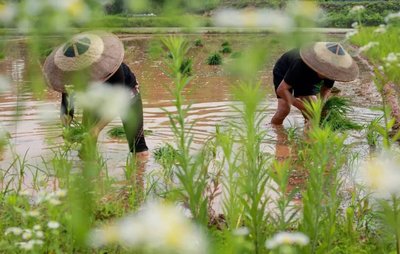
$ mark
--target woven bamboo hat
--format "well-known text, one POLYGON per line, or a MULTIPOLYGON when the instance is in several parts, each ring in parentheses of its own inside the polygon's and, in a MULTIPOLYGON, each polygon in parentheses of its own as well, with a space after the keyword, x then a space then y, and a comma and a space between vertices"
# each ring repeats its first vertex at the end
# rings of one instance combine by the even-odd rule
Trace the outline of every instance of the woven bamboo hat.
POLYGON ((99 31, 92 31, 78 34, 73 36, 71 40, 55 49, 46 59, 44 66, 44 73, 49 84, 54 90, 61 92, 65 92, 65 87, 68 83, 72 73, 79 71, 87 71, 90 76, 90 80, 103 82, 113 75, 117 71, 123 60, 124 54, 124 48, 122 43, 116 35, 110 33, 99 31))
POLYGON ((341 81, 346 82, 351 81, 357 78, 359 71, 358 67, 356 63, 353 59, 345 50, 340 43, 332 42, 317 42, 313 44, 305 46, 300 49, 300 55, 303 61, 313 70, 329 79, 337 81, 341 81))

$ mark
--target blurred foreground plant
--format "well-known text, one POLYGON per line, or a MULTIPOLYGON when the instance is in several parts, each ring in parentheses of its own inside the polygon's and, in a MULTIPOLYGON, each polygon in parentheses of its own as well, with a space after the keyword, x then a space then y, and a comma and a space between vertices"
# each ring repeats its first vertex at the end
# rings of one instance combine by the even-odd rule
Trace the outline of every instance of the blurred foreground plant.
POLYGON ((179 182, 180 193, 187 204, 195 220, 203 225, 208 225, 208 200, 206 192, 208 172, 208 158, 206 149, 202 150, 197 155, 191 155, 191 149, 193 137, 191 131, 195 123, 189 123, 187 120, 187 115, 191 105, 185 105, 185 100, 183 96, 183 91, 189 83, 191 79, 186 72, 181 72, 181 67, 189 48, 189 43, 181 37, 169 37, 162 40, 167 49, 170 53, 172 57, 167 59, 168 74, 175 84, 169 91, 175 99, 174 103, 177 113, 175 114, 167 112, 172 130, 175 137, 177 154, 175 154, 177 163, 175 174, 179 182))
POLYGON ((305 104, 310 120, 310 127, 307 131, 307 143, 303 143, 302 156, 304 166, 309 172, 306 189, 303 193, 303 217, 300 226, 301 230, 310 237, 310 243, 308 251, 314 254, 317 250, 323 252, 331 249, 335 240, 338 220, 337 219, 337 214, 342 200, 339 195, 339 190, 342 184, 342 179, 339 178, 339 170, 342 169, 346 161, 346 155, 344 143, 346 136, 334 132, 329 126, 325 128, 321 128, 319 124, 320 122, 323 102, 319 99, 305 104))
POLYGON ((117 244, 129 249, 137 250, 141 253, 183 253, 206 254, 208 247, 207 240, 201 229, 184 216, 181 210, 174 206, 155 202, 151 202, 142 207, 138 213, 131 215, 92 231, 89 240, 90 245, 97 248, 106 245, 117 244))

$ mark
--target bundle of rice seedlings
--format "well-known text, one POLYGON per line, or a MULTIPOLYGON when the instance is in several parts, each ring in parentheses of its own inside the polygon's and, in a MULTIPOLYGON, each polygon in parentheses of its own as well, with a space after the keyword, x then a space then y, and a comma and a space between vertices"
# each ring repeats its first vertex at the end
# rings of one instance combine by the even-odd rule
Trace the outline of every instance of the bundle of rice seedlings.
POLYGON ((63 132, 62 135, 65 141, 70 143, 73 144, 77 144, 81 143, 84 139, 86 135, 89 135, 88 132, 87 128, 82 124, 77 122, 72 122, 70 126, 63 128, 63 132))
POLYGON ((125 131, 123 127, 124 126, 116 126, 114 127, 109 130, 108 130, 107 134, 112 138, 125 138, 125 131))
POLYGON ((153 156, 156 162, 161 164, 162 165, 166 165, 174 163, 176 157, 178 152, 173 146, 167 143, 163 146, 156 148, 153 152, 153 156))
POLYGON ((363 129, 361 125, 353 121, 347 117, 347 113, 351 111, 350 103, 348 99, 340 97, 332 96, 325 103, 322 111, 321 120, 321 126, 330 126, 334 130, 340 131, 351 130, 358 130, 363 129))

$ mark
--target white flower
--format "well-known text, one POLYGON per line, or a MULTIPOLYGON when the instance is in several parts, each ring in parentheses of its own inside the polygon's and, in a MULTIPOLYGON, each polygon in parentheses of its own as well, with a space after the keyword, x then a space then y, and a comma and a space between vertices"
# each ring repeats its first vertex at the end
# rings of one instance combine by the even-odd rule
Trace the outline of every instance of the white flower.
POLYGON ((359 52, 362 52, 367 51, 373 47, 377 46, 378 44, 379 46, 379 42, 369 42, 369 43, 359 48, 359 52))
POLYGON ((272 238, 266 241, 266 247, 269 249, 274 249, 279 246, 284 245, 292 245, 296 244, 297 245, 304 246, 308 244, 309 242, 309 237, 304 234, 300 232, 280 232, 276 234, 272 237, 272 238))
POLYGON ((374 33, 384 33, 388 30, 386 30, 386 26, 384 24, 380 24, 378 28, 374 30, 374 33))
POLYGON ((38 238, 43 238, 44 236, 44 235, 43 231, 35 231, 35 236, 38 238))
POLYGON ((365 10, 365 7, 361 5, 355 5, 355 7, 354 5, 350 11, 350 13, 355 14, 361 12, 365 10))
POLYGON ((38 239, 32 239, 34 240, 30 240, 29 242, 35 245, 43 245, 44 243, 42 240, 38 239))
POLYGON ((12 22, 16 16, 17 12, 17 9, 15 5, 11 3, 7 3, 0 3, 0 23, 4 23, 7 24, 12 22))
POLYGON ((354 30, 354 31, 347 32, 345 36, 346 39, 348 39, 357 34, 358 32, 358 30, 354 30))
POLYGON ((400 12, 396 13, 392 13, 387 15, 384 20, 385 20, 386 23, 390 22, 393 18, 394 19, 400 18, 400 12))
POLYGON ((48 228, 52 229, 56 229, 60 227, 60 226, 59 222, 55 221, 49 221, 47 225, 48 227, 48 228))
POLYGON ((29 211, 22 215, 25 217, 36 217, 40 216, 40 215, 39 211, 35 210, 31 210, 33 211, 29 211))
POLYGON ((49 198, 49 204, 56 206, 61 204, 61 201, 55 198, 51 198, 50 200, 49 198))
POLYGON ((31 230, 25 230, 23 234, 22 235, 22 239, 27 240, 31 239, 32 238, 32 234, 31 230))
POLYGON ((19 249, 28 250, 32 250, 34 246, 34 242, 33 241, 30 241, 26 242, 18 242, 15 244, 21 248, 19 249))
POLYGON ((250 232, 248 228, 246 227, 242 227, 235 229, 233 232, 234 235, 239 236, 245 236, 249 234, 250 232))
POLYGON ((18 227, 10 227, 5 230, 5 235, 11 234, 11 233, 15 235, 21 235, 23 233, 23 229, 22 229, 18 227))
POLYGON ((28 250, 32 250, 34 247, 34 245, 43 245, 44 242, 41 240, 34 239, 30 240, 26 242, 18 242, 15 244, 21 248, 19 249, 28 250))
POLYGON ((373 158, 372 158, 366 162, 362 165, 360 171, 362 182, 367 187, 375 194, 379 197, 386 197, 389 195, 400 195, 400 160, 393 154, 388 151, 386 151, 373 158))
POLYGON ((123 118, 127 116, 129 110, 129 106, 131 98, 131 91, 123 86, 112 85, 108 85, 103 83, 94 83, 89 86, 88 91, 79 93, 76 94, 76 103, 83 108, 99 115, 107 119, 111 120, 117 116, 121 116, 123 118))
POLYGON ((397 54, 396 54, 392 52, 391 53, 390 52, 386 58, 384 58, 384 61, 388 62, 386 63, 390 63, 397 62, 398 61, 398 57, 397 54))
POLYGON ((56 197, 57 197, 61 198, 66 197, 67 193, 68 192, 64 189, 58 189, 55 193, 56 197))
POLYGON ((38 231, 42 229, 41 225, 34 225, 33 228, 34 231, 38 231))
POLYGON ((288 32, 292 30, 294 26, 294 22, 292 18, 288 15, 282 12, 277 10, 267 9, 259 9, 251 11, 249 10, 223 9, 216 12, 213 18, 214 22, 216 26, 229 27, 266 27, 278 32, 288 32))
POLYGON ((377 67, 379 71, 384 71, 384 67, 381 65, 380 65, 377 67))
POLYGON ((11 90, 11 82, 9 78, 5 76, 1 75, 0 76, 0 93, 2 93, 7 92, 11 90))
POLYGON ((90 235, 90 244, 94 247, 98 247, 109 244, 120 244, 127 247, 134 248, 142 248, 151 249, 155 251, 160 250, 167 252, 200 254, 207 253, 207 246, 206 241, 200 229, 193 224, 183 215, 177 207, 155 203, 149 203, 142 208, 137 214, 126 217, 120 220, 115 223, 100 229, 93 230, 90 235))

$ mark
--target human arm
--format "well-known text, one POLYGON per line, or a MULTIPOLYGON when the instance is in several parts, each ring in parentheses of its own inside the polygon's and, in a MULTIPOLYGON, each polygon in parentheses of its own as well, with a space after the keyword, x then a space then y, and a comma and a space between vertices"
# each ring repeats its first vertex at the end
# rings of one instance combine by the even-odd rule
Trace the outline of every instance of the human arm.
POLYGON ((334 84, 334 81, 329 79, 324 79, 323 81, 323 85, 321 87, 320 91, 320 95, 322 100, 325 101, 327 100, 331 93, 332 88, 334 84))
POLYGON ((325 101, 327 100, 331 93, 331 88, 324 85, 323 85, 320 90, 320 95, 322 100, 325 101))
POLYGON ((288 84, 287 84, 285 80, 282 80, 282 81, 278 87, 276 92, 278 96, 282 98, 284 100, 290 105, 292 105, 299 109, 299 110, 303 112, 305 109, 304 104, 301 100, 294 97, 291 92, 291 91, 289 90, 293 88, 288 84))

